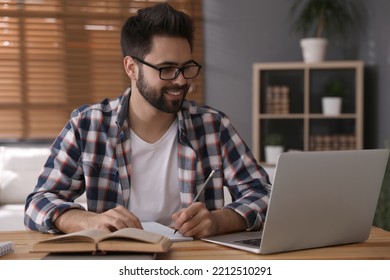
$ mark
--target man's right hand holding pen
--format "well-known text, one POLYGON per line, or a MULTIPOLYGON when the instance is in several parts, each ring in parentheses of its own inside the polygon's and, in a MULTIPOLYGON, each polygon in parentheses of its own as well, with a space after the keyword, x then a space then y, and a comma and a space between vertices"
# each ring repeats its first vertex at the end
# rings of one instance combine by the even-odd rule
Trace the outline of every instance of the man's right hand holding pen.
POLYGON ((228 208, 224 208, 213 211, 209 211, 202 202, 195 202, 188 207, 177 212, 172 216, 175 227, 183 236, 191 236, 195 238, 200 238, 232 232, 245 230, 247 227, 245 219, 234 211, 228 208))
POLYGON ((194 201, 188 208, 182 209, 171 216, 175 225, 175 234, 178 230, 183 236, 191 236, 196 238, 200 238, 210 236, 232 232, 236 231, 245 230, 247 226, 244 218, 237 213, 230 209, 224 208, 213 211, 209 211, 204 204, 198 201, 199 197, 204 191, 208 183, 216 171, 212 169, 212 171, 204 183, 201 189, 194 199, 194 201))
POLYGON ((217 224, 215 220, 214 214, 208 210, 202 202, 195 202, 187 208, 182 209, 178 212, 172 215, 176 231, 179 231, 182 235, 186 236, 190 236, 198 238, 214 235, 216 234, 217 230, 216 228, 217 224))

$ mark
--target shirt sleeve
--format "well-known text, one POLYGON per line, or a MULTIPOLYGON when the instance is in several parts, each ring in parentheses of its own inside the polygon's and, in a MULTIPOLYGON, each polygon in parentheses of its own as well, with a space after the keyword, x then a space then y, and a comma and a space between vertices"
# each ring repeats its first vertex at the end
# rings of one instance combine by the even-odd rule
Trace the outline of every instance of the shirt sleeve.
POLYGON ((222 118, 221 127, 221 135, 220 135, 223 164, 223 168, 225 184, 228 188, 233 197, 233 202, 225 206, 233 210, 244 218, 247 224, 247 230, 260 230, 264 223, 269 200, 270 190, 270 184, 269 177, 265 170, 259 165, 248 147, 231 124, 229 119, 226 116, 222 118))
MULTIPOLYGON (((80 156, 80 149, 78 148, 77 133, 77 116, 74 116, 66 125, 54 142, 51 148, 51 152, 38 178, 37 184, 31 194, 29 194, 26 200, 24 222, 27 229, 35 230, 43 232, 54 233, 58 232, 53 223, 62 213, 72 208, 84 209, 81 205, 72 202, 84 192, 85 186, 81 168, 78 163, 80 156)), ((75 111, 72 116, 77 113, 75 111)))

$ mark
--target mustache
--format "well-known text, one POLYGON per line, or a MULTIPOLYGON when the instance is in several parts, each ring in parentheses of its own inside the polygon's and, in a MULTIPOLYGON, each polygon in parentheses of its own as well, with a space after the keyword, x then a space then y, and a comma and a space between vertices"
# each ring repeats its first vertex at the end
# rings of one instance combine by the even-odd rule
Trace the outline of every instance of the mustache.
POLYGON ((187 85, 177 86, 167 86, 162 88, 162 91, 185 91, 183 92, 187 93, 190 87, 190 85, 186 84, 187 85))

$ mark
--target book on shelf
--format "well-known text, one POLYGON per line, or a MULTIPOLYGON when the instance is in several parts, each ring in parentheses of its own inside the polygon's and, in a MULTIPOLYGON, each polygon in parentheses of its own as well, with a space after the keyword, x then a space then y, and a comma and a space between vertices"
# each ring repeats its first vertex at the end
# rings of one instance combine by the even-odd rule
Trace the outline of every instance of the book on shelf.
POLYGON ((32 247, 31 252, 60 253, 83 252, 153 252, 151 253, 167 252, 170 248, 173 242, 166 236, 156 233, 134 228, 125 228, 109 233, 95 229, 90 229, 58 236, 35 243, 32 247))
POLYGON ((311 135, 310 138, 309 146, 311 151, 319 151, 340 150, 348 150, 355 149, 356 147, 356 139, 354 135, 344 134, 337 134, 335 135, 311 135))
POLYGON ((289 94, 290 89, 286 86, 268 86, 266 89, 266 113, 273 114, 288 114, 289 112, 290 103, 289 94))
POLYGON ((6 254, 14 252, 14 243, 12 241, 9 241, 5 242, 0 242, 0 256, 6 255, 6 254))

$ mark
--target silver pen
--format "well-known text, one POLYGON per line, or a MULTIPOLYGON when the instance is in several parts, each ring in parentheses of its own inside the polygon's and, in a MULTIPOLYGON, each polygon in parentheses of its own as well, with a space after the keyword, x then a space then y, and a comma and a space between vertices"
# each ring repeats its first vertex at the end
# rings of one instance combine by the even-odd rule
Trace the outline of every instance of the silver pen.
MULTIPOLYGON (((204 183, 203 183, 202 187, 198 193, 195 197, 192 203, 190 204, 192 204, 198 201, 200 196, 204 191, 208 183, 213 176, 216 171, 214 170, 211 171, 211 172, 204 183)), ((175 229, 174 234, 179 230, 177 229, 175 229)))

